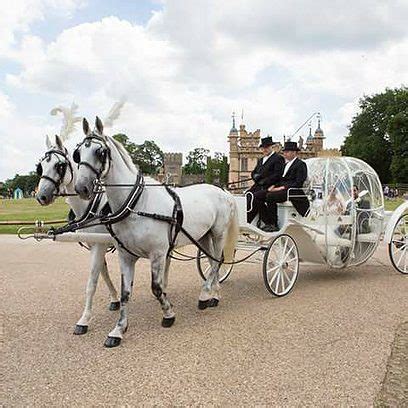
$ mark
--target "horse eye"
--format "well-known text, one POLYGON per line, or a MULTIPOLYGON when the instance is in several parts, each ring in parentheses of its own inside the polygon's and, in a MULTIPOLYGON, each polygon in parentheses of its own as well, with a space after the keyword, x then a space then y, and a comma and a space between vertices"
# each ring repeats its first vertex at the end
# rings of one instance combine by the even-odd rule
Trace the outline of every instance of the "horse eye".
POLYGON ((96 151, 96 155, 98 159, 102 162, 104 162, 106 154, 106 150, 102 148, 100 148, 96 151))
POLYGON ((79 162, 80 164, 80 153, 78 149, 76 149, 73 154, 73 161, 78 164, 79 162))
POLYGON ((57 172, 60 177, 63 177, 65 173, 66 164, 64 163, 57 163, 55 167, 57 172))

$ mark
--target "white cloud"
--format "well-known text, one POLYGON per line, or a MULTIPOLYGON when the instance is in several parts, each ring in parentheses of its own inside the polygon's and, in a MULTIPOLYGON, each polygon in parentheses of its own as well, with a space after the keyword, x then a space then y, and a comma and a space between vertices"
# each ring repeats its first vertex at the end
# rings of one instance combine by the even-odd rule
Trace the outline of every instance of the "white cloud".
POLYGON ((33 22, 44 20, 47 14, 56 15, 70 16, 72 12, 81 7, 85 4, 85 0, 3 0, 1 5, 0 22, 0 57, 14 57, 19 44, 20 36, 29 33, 30 26, 33 22))
MULTIPOLYGON (((22 65, 19 73, 7 75, 7 85, 33 94, 42 100, 59 98, 60 103, 68 104, 75 100, 89 119, 107 112, 114 100, 127 96, 128 103, 114 131, 124 131, 136 142, 153 139, 166 150, 185 152, 199 145, 215 151, 226 151, 231 111, 245 109, 245 121, 250 131, 258 128, 278 139, 292 132, 313 112, 322 110, 328 147, 339 146, 355 113, 361 96, 408 82, 408 40, 405 22, 408 17, 408 3, 400 1, 373 4, 367 0, 353 2, 291 1, 278 3, 262 0, 233 2, 172 0, 164 3, 163 10, 155 13, 145 27, 116 17, 107 17, 99 21, 77 25, 60 33, 50 44, 27 33, 10 55, 22 65)), ((31 121, 26 131, 42 132, 53 123, 44 111, 44 121, 31 121)), ((79 6, 81 1, 66 0, 66 11, 79 6)), ((22 32, 28 23, 17 25, 13 32, 22 32)), ((35 18, 45 18, 43 9, 35 18)), ((34 0, 45 5, 46 0, 34 0)))

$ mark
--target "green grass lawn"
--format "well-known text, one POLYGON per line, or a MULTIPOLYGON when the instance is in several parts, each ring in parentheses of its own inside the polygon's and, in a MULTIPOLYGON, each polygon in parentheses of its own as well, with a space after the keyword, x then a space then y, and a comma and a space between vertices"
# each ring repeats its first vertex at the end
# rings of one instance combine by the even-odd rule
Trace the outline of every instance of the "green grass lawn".
MULTIPOLYGON (((53 220, 66 219, 69 209, 63 198, 58 198, 52 205, 45 207, 40 206, 35 199, 12 200, 0 200, 0 221, 10 221, 12 220, 27 221, 44 220, 42 221, 53 220)), ((385 209, 391 211, 398 207, 404 200, 401 198, 394 200, 385 200, 385 209)), ((0 234, 15 234, 20 226, 16 225, 8 226, 0 225, 0 234)))
MULTIPOLYGON (((41 221, 66 219, 68 214, 69 208, 65 201, 63 198, 59 198, 52 204, 46 207, 42 207, 35 199, 29 198, 25 199, 17 200, 10 200, 0 199, 0 221, 10 221, 14 220, 23 221, 29 221, 42 220, 41 221)), ((16 225, 12 225, 8 226, 0 225, 0 234, 15 234, 20 226, 16 225)))
POLYGON ((392 211, 394 210, 405 201, 404 200, 403 198, 398 198, 393 200, 385 199, 385 210, 388 211, 392 211))

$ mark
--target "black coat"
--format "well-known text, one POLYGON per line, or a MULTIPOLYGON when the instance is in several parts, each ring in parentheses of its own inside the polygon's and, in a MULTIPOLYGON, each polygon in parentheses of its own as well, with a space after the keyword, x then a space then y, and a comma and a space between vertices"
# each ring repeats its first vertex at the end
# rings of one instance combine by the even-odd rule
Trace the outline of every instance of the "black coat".
POLYGON ((302 188, 304 183, 307 178, 307 167, 305 162, 298 158, 297 157, 290 167, 287 173, 281 178, 277 184, 277 186, 285 186, 286 189, 293 188, 302 188))
POLYGON ((280 154, 274 153, 269 157, 267 161, 263 164, 263 158, 258 159, 255 169, 251 172, 251 176, 255 183, 251 190, 258 190, 260 189, 265 190, 272 185, 275 185, 281 178, 283 173, 284 163, 284 159, 280 154))
POLYGON ((305 216, 309 208, 309 202, 302 189, 303 185, 307 178, 307 166, 305 162, 298 158, 296 158, 289 169, 287 173, 283 176, 278 184, 280 186, 284 186, 288 189, 295 189, 288 192, 292 195, 294 195, 297 197, 288 197, 294 206, 297 211, 303 216, 305 216))

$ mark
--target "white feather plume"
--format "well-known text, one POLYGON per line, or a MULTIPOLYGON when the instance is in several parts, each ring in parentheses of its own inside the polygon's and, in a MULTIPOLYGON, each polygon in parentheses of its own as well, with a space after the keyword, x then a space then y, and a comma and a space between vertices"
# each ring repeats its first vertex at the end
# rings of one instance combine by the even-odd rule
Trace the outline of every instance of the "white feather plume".
POLYGON ((62 106, 58 106, 51 110, 50 114, 54 116, 61 112, 63 116, 63 123, 60 132, 60 137, 63 142, 69 139, 69 135, 75 130, 75 124, 83 119, 79 116, 75 116, 77 111, 78 107, 75 103, 72 103, 71 107, 69 108, 62 106))
POLYGON ((103 123, 104 127, 112 127, 115 120, 119 118, 121 111, 121 110, 125 103, 125 100, 120 100, 114 104, 106 117, 104 118, 103 123))

